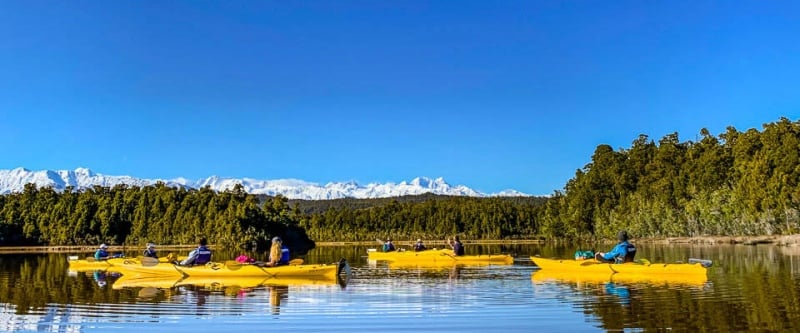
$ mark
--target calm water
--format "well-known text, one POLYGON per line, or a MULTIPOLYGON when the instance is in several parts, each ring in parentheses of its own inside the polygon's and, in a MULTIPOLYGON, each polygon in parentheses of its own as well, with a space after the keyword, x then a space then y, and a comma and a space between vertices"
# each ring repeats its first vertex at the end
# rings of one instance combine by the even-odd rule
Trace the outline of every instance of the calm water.
MULTIPOLYGON (((527 332, 538 330, 549 332, 644 331, 657 330, 722 332, 735 331, 800 331, 800 247, 788 248, 769 246, 667 246, 640 244, 638 257, 660 262, 671 262, 693 258, 712 259, 714 263, 706 283, 685 285, 662 282, 540 281, 531 277, 538 269, 523 259, 511 266, 443 267, 439 268, 391 267, 383 263, 368 263, 364 255, 366 247, 325 247, 316 249, 304 256, 307 263, 328 263, 344 257, 350 262, 353 274, 344 286, 334 283, 244 288, 219 286, 141 287, 113 288, 119 276, 92 272, 68 273, 65 254, 21 255, 0 255, 0 332, 140 332, 144 329, 174 332, 240 332, 248 330, 294 332, 404 331, 411 332, 527 332)), ((575 247, 555 247, 546 245, 484 246, 469 245, 470 253, 512 253, 524 259, 530 254, 567 258, 575 251, 575 247)), ((217 250, 216 259, 235 256, 217 250)))

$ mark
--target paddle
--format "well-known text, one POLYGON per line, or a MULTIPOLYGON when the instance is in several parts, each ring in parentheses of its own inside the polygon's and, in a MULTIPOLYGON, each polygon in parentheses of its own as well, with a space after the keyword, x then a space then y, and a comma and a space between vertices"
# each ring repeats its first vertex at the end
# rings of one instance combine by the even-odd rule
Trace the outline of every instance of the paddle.
POLYGON ((155 266, 159 264, 159 259, 157 258, 148 257, 142 256, 138 256, 137 258, 142 266, 149 267, 155 266))
POLYGON ((708 268, 712 266, 713 264, 714 263, 710 260, 704 259, 690 258, 689 257, 688 262, 692 264, 694 263, 698 263, 702 265, 703 267, 708 268))

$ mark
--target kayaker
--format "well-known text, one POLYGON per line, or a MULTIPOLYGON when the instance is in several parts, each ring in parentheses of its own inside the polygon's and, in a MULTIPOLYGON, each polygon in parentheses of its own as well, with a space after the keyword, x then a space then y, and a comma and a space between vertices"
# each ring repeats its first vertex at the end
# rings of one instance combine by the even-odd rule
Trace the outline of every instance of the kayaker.
POLYGON ((462 256, 465 254, 464 247, 460 240, 458 236, 456 235, 452 241, 448 237, 447 242, 453 250, 454 257, 455 256, 462 256))
POLYGON ((628 241, 629 237, 627 232, 623 230, 619 232, 617 236, 619 243, 609 252, 599 252, 595 254, 595 259, 602 262, 616 263, 629 262, 633 262, 636 252, 636 247, 628 241))
POLYGON ((383 247, 383 252, 389 252, 394 251, 396 250, 394 245, 392 242, 391 238, 387 238, 386 242, 384 242, 383 247))
POLYGON ((104 243, 99 246, 94 255, 95 260, 104 260, 108 259, 111 255, 107 252, 108 246, 104 243))
POLYGON ((268 266, 272 266, 285 265, 289 263, 290 257, 290 253, 289 248, 282 243, 282 239, 276 235, 272 240, 272 244, 269 257, 269 261, 264 265, 268 266))
POLYGON ((417 239, 417 241, 414 246, 414 251, 422 251, 426 250, 426 248, 421 239, 417 239))
POLYGON ((179 263, 179 264, 183 266, 198 265, 202 265, 207 263, 211 261, 212 254, 211 250, 207 246, 207 242, 206 238, 202 237, 198 241, 199 246, 195 249, 190 252, 187 258, 179 263))
POLYGON ((147 243, 146 248, 143 253, 143 256, 146 257, 154 258, 158 258, 156 253, 155 246, 153 243, 147 243))

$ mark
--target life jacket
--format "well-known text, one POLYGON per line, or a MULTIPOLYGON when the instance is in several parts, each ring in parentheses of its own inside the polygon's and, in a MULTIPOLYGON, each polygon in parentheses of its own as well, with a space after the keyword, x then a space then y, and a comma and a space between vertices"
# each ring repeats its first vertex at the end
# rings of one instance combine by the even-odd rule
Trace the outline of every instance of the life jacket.
POLYGON ((202 265, 207 263, 211 261, 212 252, 205 246, 201 246, 196 249, 197 256, 194 262, 195 265, 202 265))
POLYGON ((383 247, 384 252, 388 252, 396 250, 395 249, 394 245, 390 242, 386 242, 383 247))
POLYGON ((416 243, 414 247, 414 250, 417 251, 422 251, 426 249, 426 247, 421 243, 416 243))
POLYGON ((635 246, 633 244, 629 243, 626 242, 626 252, 624 257, 623 262, 633 262, 637 250, 635 246))
POLYGON ((290 260, 290 253, 289 248, 284 245, 282 245, 281 248, 281 256, 279 261, 277 262, 280 264, 288 264, 290 260))
POLYGON ((98 260, 103 259, 104 259, 109 256, 108 252, 102 249, 98 249, 95 253, 94 257, 98 260))
POLYGON ((454 241, 453 247, 454 255, 457 256, 461 256, 465 254, 463 245, 460 241, 456 241, 455 243, 454 241))
POLYGON ((145 249, 143 253, 143 256, 146 257, 157 258, 157 256, 156 251, 152 251, 148 249, 145 249))

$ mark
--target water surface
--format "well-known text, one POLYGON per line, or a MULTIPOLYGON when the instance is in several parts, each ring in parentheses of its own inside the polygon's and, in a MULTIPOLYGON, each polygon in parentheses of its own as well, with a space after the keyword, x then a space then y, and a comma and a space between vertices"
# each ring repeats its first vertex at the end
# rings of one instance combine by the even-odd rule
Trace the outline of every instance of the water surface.
MULTIPOLYGON (((511 253, 519 258, 513 265, 438 267, 394 267, 382 262, 370 263, 365 259, 366 247, 324 247, 315 249, 303 256, 307 263, 330 263, 344 256, 352 266, 352 274, 346 284, 327 282, 272 284, 268 282, 258 286, 195 285, 113 288, 120 275, 101 272, 68 273, 65 254, 0 255, 0 332, 138 332, 143 328, 171 332, 238 332, 264 329, 288 332, 410 331, 415 332, 518 332, 540 330, 555 332, 640 331, 653 330, 700 331, 800 331, 800 249, 791 247, 727 245, 721 246, 668 246, 640 244, 638 257, 657 262, 673 262, 694 258, 712 259, 714 264, 705 283, 695 284, 671 283, 667 281, 617 281, 539 280, 534 278, 538 268, 525 259, 532 253, 547 257, 569 258, 577 248, 545 245, 468 245, 468 253, 511 253)), ((215 259, 233 258, 238 254, 216 251, 215 259)))

